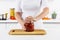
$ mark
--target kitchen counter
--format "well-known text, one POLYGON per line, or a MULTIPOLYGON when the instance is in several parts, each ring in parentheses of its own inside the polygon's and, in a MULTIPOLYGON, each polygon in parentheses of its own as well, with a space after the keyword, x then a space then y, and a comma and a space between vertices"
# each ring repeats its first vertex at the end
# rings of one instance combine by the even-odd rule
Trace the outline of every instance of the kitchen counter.
POLYGON ((13 24, 15 23, 11 24, 0 24, 0 39, 3 40, 60 40, 60 24, 54 24, 48 25, 50 24, 46 25, 48 24, 44 25, 46 24, 42 25, 42 26, 45 31, 46 29, 47 34, 45 35, 10 35, 8 34, 10 30, 15 29, 20 29, 21 25, 20 27, 19 24, 13 24))
MULTIPOLYGON (((20 26, 20 24, 18 24, 16 20, 13 20, 13 21, 12 20, 0 21, 0 38, 1 40, 37 40, 38 39, 38 40, 60 40, 60 35, 59 34, 60 34, 60 24, 52 24, 50 25, 50 24, 47 24, 45 25, 45 24, 40 25, 40 29, 41 29, 41 26, 44 30, 46 30, 46 32, 47 34, 46 35, 9 35, 8 33, 9 33, 10 30, 12 30, 12 29, 21 29, 22 27, 20 26), (12 22, 12 23, 8 23, 8 22, 12 22), (2 24, 1 22, 3 22, 2 24), (7 24, 5 22, 7 22, 7 24), (3 23, 4 23, 4 24, 3 23)), ((49 22, 49 21, 43 21, 41 20, 42 22, 49 22)), ((51 21, 50 21, 51 22, 51 21)), ((52 21, 53 22, 53 21, 52 21)), ((57 21, 58 22, 58 21, 57 21)))
MULTIPOLYGON (((41 20, 40 21, 44 23, 42 24, 60 24, 60 20, 41 20)), ((0 23, 18 23, 17 20, 0 20, 0 23)))
MULTIPOLYGON (((43 24, 39 27, 43 27, 44 31, 45 29, 47 34, 45 35, 10 35, 8 34, 10 30, 15 29, 21 29, 22 28, 18 23, 16 20, 11 21, 13 20, 9 20, 3 21, 5 20, 2 21, 1 19, 0 24, 0 39, 3 40, 38 40, 36 39, 41 40, 60 40, 60 24, 43 24), (7 25, 6 23, 7 21, 7 25)), ((49 21, 45 20, 44 21, 40 20, 43 22, 60 22, 59 20, 55 21, 57 20, 47 20, 49 21)))
POLYGON ((43 24, 60 24, 60 20, 54 20, 56 19, 52 20, 43 20, 43 24))
POLYGON ((0 23, 7 22, 12 22, 19 23, 15 20, 0 20, 0 23))

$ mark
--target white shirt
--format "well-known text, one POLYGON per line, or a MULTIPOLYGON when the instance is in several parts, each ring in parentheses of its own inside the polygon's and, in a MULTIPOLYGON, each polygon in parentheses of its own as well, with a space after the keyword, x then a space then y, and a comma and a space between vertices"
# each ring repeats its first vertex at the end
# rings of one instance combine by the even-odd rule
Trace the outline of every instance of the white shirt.
POLYGON ((47 0, 20 0, 17 5, 16 11, 19 12, 23 12, 23 15, 22 15, 25 20, 25 17, 29 16, 33 16, 33 17, 37 15, 41 10, 39 9, 42 9, 46 7, 47 7, 47 0))
MULTIPOLYGON (((48 7, 47 3, 49 2, 46 0, 42 0, 42 2, 41 4, 41 0, 20 0, 18 3, 16 10, 18 12, 23 12, 23 15, 22 16, 24 20, 27 16, 33 16, 34 17, 39 14, 40 14, 41 11, 46 7, 48 7)), ((41 21, 37 21, 36 23, 35 21, 35 29, 39 29, 43 26, 40 25, 42 24, 41 21)))

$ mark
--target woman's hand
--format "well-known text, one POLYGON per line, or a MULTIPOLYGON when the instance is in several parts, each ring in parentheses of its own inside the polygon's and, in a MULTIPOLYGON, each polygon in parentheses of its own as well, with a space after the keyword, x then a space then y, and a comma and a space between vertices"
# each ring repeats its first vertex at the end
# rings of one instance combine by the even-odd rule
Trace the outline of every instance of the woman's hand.
POLYGON ((35 22, 32 20, 34 20, 32 16, 29 16, 25 18, 25 23, 35 22))

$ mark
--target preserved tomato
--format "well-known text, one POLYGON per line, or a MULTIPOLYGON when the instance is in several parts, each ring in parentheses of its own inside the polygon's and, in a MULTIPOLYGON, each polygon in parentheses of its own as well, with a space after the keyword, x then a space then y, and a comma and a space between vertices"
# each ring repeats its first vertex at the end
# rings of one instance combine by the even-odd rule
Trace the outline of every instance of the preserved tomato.
POLYGON ((34 23, 30 23, 32 22, 28 23, 25 23, 24 25, 26 29, 25 31, 30 32, 34 31, 34 23))

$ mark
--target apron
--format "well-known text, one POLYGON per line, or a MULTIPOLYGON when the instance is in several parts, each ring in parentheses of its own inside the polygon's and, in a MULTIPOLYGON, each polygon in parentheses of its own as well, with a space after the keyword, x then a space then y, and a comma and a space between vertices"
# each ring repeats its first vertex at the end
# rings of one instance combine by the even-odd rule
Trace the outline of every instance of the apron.
MULTIPOLYGON (((24 2, 21 2, 21 6, 23 14, 22 15, 23 19, 24 19, 29 16, 35 17, 37 14, 37 12, 38 14, 42 5, 42 0, 35 0, 35 3, 34 0, 30 0, 30 3, 29 0, 26 2, 26 0, 23 1, 23 0, 22 1, 24 2), (31 2, 32 2, 32 3, 31 4, 31 2), (28 4, 27 5, 27 3, 28 3, 28 4)), ((38 21, 33 24, 35 24, 34 27, 36 29, 40 29, 42 25, 40 24, 42 24, 41 20, 38 21)))

